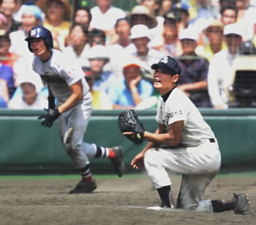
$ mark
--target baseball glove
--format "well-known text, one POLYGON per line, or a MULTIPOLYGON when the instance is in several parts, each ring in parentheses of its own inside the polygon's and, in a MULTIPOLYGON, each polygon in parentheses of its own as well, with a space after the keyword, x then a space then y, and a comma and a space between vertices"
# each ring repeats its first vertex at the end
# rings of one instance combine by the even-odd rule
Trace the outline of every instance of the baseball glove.
POLYGON ((140 122, 136 113, 134 110, 129 110, 121 112, 118 118, 118 125, 121 132, 133 132, 133 135, 125 135, 127 138, 135 144, 139 145, 140 144, 143 142, 143 135, 145 130, 143 124, 140 122))

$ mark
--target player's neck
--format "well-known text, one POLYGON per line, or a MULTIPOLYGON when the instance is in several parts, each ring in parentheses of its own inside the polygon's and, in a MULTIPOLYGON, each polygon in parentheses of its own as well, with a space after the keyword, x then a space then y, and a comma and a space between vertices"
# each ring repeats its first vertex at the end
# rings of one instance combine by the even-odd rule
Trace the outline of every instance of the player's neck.
POLYGON ((45 62, 49 60, 52 54, 52 51, 50 50, 48 50, 46 51, 38 57, 40 58, 42 62, 45 62))

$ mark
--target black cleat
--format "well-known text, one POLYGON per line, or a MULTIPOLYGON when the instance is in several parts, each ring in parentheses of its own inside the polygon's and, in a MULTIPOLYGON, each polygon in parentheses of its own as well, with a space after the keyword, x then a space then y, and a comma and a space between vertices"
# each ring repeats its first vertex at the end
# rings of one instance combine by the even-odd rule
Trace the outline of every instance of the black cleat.
POLYGON ((123 161, 123 148, 120 146, 116 146, 112 147, 112 149, 115 154, 115 158, 111 159, 113 165, 118 176, 121 177, 122 177, 122 176, 124 172, 125 165, 123 161))
POLYGON ((83 181, 81 181, 77 184, 75 188, 70 191, 69 194, 87 193, 91 193, 92 192, 97 188, 95 180, 92 180, 92 182, 86 182, 82 180, 83 181))
POLYGON ((249 215, 253 214, 251 212, 249 203, 250 203, 249 199, 247 195, 243 193, 239 194, 235 194, 234 192, 234 197, 237 201, 237 202, 234 208, 234 212, 237 214, 245 215, 249 215))

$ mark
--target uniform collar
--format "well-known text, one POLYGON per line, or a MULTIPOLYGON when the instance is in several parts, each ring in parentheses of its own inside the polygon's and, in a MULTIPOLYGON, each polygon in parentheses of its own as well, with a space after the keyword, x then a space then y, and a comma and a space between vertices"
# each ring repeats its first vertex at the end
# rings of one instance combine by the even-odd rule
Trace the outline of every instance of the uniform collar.
POLYGON ((166 102, 166 101, 172 92, 175 88, 176 86, 175 87, 170 90, 170 91, 165 94, 166 95, 161 96, 164 102, 166 102))

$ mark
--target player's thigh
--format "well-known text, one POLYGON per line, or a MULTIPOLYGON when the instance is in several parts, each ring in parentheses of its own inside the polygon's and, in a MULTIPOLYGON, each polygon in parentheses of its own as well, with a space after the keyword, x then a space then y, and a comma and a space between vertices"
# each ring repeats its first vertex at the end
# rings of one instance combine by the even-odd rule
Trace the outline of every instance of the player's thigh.
POLYGON ((91 111, 90 108, 86 109, 83 109, 82 105, 79 104, 70 110, 64 113, 63 117, 60 118, 59 125, 59 130, 61 135, 62 141, 67 131, 71 129, 72 131, 70 134, 70 143, 75 143, 82 142, 83 140, 84 135, 88 125, 89 120, 91 115, 91 111))

